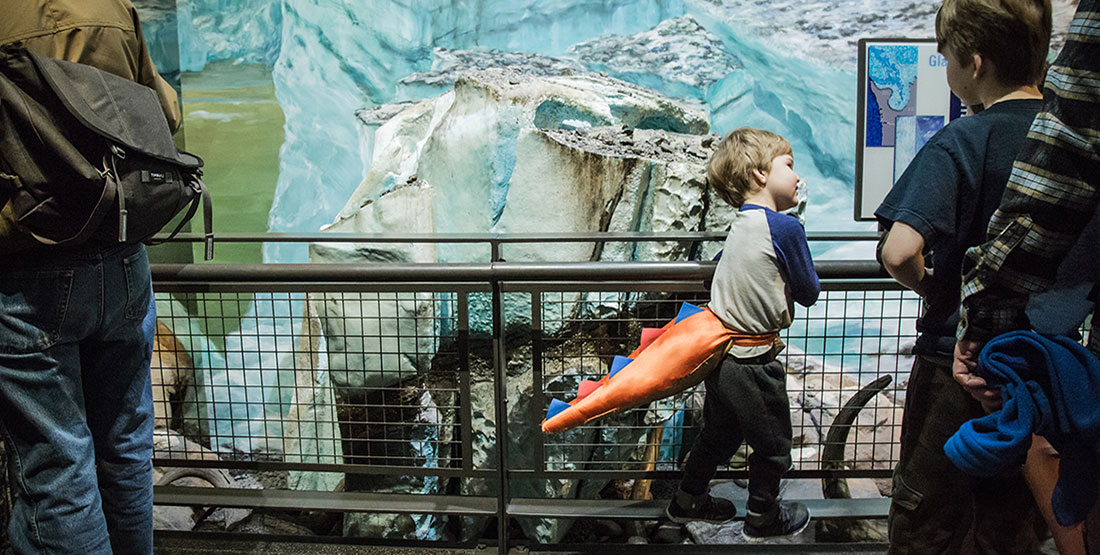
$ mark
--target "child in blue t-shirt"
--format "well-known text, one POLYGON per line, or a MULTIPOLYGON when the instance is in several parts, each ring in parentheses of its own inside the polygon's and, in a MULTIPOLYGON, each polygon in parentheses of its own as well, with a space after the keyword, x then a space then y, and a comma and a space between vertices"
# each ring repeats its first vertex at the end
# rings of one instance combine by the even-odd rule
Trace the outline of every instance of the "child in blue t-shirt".
POLYGON ((777 334, 792 323, 793 301, 806 306, 815 303, 820 289, 803 228, 795 217, 778 213, 798 205, 799 179, 793 168, 794 160, 790 144, 777 134, 753 128, 738 128, 723 139, 707 166, 707 181, 726 202, 740 209, 733 221, 712 283, 710 309, 729 328, 750 337, 735 343, 718 367, 705 379, 704 425, 685 464, 683 479, 666 512, 676 523, 697 520, 720 523, 734 518, 736 510, 730 501, 708 495, 708 484, 718 465, 727 463, 744 440, 753 449, 749 459, 749 497, 743 535, 750 542, 797 534, 806 528, 811 517, 803 503, 779 501, 780 478, 791 466, 792 433, 785 367, 775 358, 784 346, 777 334))
POLYGON ((985 107, 980 113, 950 122, 920 150, 874 214, 888 231, 881 244, 881 262, 897 281, 922 296, 925 310, 917 321, 918 337, 913 352, 915 359, 907 384, 899 460, 895 468, 889 525, 891 553, 957 553, 970 551, 964 543, 974 542, 974 553, 1034 553, 1039 549, 1032 524, 1038 511, 1019 472, 986 480, 966 476, 950 462, 943 450, 945 442, 965 421, 984 415, 982 407, 952 378, 952 358, 959 319, 962 263, 967 249, 984 242, 987 226, 999 203, 1015 159, 1040 108, 1041 96, 1038 86, 1042 80, 1051 30, 1050 0, 945 0, 936 17, 936 37, 940 53, 946 57, 947 84, 966 105, 985 107))

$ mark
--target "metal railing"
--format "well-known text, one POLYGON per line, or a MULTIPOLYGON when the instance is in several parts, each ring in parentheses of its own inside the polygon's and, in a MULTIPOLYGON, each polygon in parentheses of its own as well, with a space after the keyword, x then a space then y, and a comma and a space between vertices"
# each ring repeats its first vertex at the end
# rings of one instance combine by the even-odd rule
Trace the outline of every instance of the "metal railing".
MULTIPOLYGON (((490 244, 490 262, 465 264, 153 265, 160 324, 154 367, 160 443, 154 461, 171 478, 187 468, 217 470, 233 477, 228 488, 156 487, 156 504, 168 505, 415 515, 422 530, 483 530, 470 538, 452 537, 452 544, 493 542, 502 553, 510 547, 545 548, 529 525, 520 541, 509 520, 601 518, 657 519, 665 501, 645 499, 651 481, 674 481, 702 411, 698 394, 686 393, 562 434, 544 435, 537 428, 551 396, 569 400, 579 380, 604 376, 612 356, 631 352, 642 327, 658 327, 673 317, 680 302, 705 303, 712 262, 627 262, 514 263, 501 261, 509 242, 557 240, 655 240, 646 234, 554 236, 285 236, 286 240, 401 242, 462 240, 490 244), (634 480, 634 491, 620 499, 594 499, 599 487, 613 481, 634 480), (481 529, 495 517, 495 534, 481 529)), ((825 290, 814 308, 798 307, 794 324, 782 335, 789 348, 781 356, 789 368, 796 461, 789 478, 886 478, 895 463, 906 360, 918 304, 913 295, 899 290, 871 261, 820 261, 817 266, 825 290), (862 387, 885 374, 896 378, 848 426, 843 466, 823 464, 824 437, 843 403, 862 387)), ((882 517, 885 500, 845 500, 809 500, 817 518, 882 517)), ((715 241, 717 234, 662 235, 660 241, 715 241)), ((735 463, 718 474, 724 478, 744 478, 746 471, 735 463)), ((833 234, 822 240, 865 239, 869 237, 833 234)))

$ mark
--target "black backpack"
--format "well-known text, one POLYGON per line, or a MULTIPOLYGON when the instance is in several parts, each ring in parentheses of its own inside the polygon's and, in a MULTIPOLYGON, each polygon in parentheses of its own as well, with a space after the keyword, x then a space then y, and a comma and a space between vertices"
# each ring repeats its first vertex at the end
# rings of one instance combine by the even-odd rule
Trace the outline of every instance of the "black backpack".
POLYGON ((7 206, 20 228, 43 245, 75 245, 91 241, 98 243, 147 241, 186 207, 187 212, 169 236, 174 236, 203 203, 207 259, 212 259, 213 249, 210 195, 201 179, 203 160, 177 148, 155 92, 148 87, 88 65, 56 60, 13 45, 0 48, 0 187, 8 201, 7 206))

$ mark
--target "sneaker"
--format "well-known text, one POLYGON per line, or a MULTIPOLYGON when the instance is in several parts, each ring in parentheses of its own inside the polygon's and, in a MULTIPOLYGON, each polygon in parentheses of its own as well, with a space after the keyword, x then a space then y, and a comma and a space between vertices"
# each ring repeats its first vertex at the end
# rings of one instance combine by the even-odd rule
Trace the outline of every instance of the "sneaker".
POLYGON ((780 502, 772 517, 769 521, 762 515, 758 515, 750 512, 746 518, 742 533, 743 539, 754 543, 776 538, 793 536, 805 531, 810 521, 810 513, 804 504, 796 502, 780 502))
POLYGON ((698 496, 692 496, 678 490, 666 510, 666 514, 671 521, 682 524, 693 521, 700 521, 715 524, 730 522, 736 515, 736 509, 732 502, 726 499, 713 497, 708 493, 698 496))

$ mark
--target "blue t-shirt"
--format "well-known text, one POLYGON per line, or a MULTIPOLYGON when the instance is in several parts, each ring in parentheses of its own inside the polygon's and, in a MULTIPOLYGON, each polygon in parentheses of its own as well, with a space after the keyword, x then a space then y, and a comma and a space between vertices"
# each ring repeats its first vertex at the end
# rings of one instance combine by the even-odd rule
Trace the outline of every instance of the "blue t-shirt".
POLYGON ((928 284, 925 311, 916 324, 920 334, 915 349, 916 353, 952 355, 959 317, 962 264, 966 250, 985 241, 989 220, 999 204, 1016 156, 1022 147, 1031 123, 1041 106, 1041 99, 1003 101, 976 115, 957 119, 938 132, 917 154, 875 213, 879 221, 887 225, 900 221, 914 228, 924 238, 926 254, 930 251, 934 274, 928 284))

